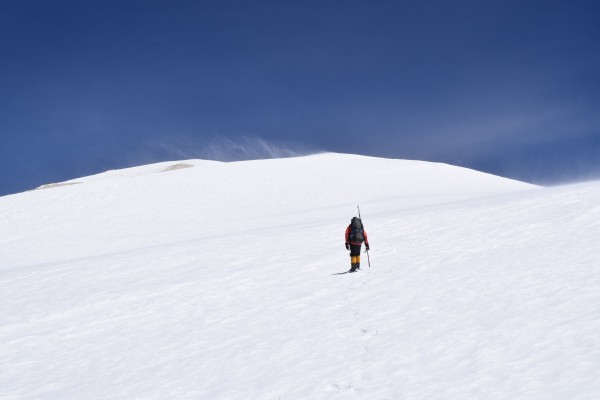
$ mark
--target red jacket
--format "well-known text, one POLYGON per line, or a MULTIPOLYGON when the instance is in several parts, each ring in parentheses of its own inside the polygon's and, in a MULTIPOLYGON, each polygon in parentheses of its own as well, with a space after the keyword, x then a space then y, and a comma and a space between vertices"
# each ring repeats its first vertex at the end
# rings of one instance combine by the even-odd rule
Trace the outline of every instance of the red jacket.
MULTIPOLYGON (((351 223, 347 228, 345 234, 345 243, 349 243, 355 245, 361 245, 361 243, 359 242, 355 242, 349 241, 349 236, 351 232, 352 227, 351 223)), ((364 237, 364 241, 365 245, 368 245, 368 238, 366 230, 363 229, 364 237)))

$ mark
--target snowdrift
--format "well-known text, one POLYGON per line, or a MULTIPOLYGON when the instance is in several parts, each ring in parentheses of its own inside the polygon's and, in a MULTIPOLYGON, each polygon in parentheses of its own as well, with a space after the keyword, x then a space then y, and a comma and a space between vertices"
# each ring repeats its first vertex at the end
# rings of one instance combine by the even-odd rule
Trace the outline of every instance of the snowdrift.
POLYGON ((64 183, 72 183, 0 198, 0 378, 0 398, 113 399, 150 398, 244 399, 457 399, 508 398, 531 399, 594 399, 600 392, 599 285, 597 240, 600 236, 600 184, 592 183, 548 189, 443 164, 331 154, 308 157, 227 163, 190 159, 109 172, 64 183), (333 275, 348 269, 349 260, 343 245, 343 231, 356 210, 359 203, 372 246, 370 270, 365 263, 357 274, 333 275))

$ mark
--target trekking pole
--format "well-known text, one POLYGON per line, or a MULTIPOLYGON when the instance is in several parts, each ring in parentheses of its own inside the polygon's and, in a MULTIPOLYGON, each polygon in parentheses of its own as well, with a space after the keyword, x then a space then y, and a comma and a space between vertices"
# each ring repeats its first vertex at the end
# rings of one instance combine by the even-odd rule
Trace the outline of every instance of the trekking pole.
MULTIPOLYGON (((369 268, 371 267, 370 262, 370 258, 368 250, 366 248, 365 252, 367 253, 368 261, 369 268)), ((359 205, 357 205, 358 212, 359 218, 362 222, 362 218, 361 218, 359 205)))

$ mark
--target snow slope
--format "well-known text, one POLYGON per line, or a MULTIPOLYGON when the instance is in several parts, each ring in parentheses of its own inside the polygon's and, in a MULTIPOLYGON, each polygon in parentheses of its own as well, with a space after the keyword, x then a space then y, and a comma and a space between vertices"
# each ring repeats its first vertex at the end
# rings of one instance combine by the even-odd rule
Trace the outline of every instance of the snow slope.
POLYGON ((600 398, 600 288, 597 241, 600 236, 600 183, 545 189, 449 165, 333 154, 299 158, 225 163, 197 160, 156 164, 78 179, 63 185, 0 198, 0 399, 92 399, 595 399, 600 398), (359 202, 372 247, 370 269, 365 262, 358 274, 334 275, 350 266, 342 235, 359 202))

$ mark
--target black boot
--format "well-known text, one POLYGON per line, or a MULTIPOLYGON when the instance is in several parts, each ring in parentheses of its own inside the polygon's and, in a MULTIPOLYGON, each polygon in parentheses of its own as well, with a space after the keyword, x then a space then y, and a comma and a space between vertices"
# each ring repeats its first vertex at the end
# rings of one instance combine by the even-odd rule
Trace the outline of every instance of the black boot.
POLYGON ((357 264, 351 264, 351 270, 350 268, 349 272, 355 272, 357 269, 357 264))

